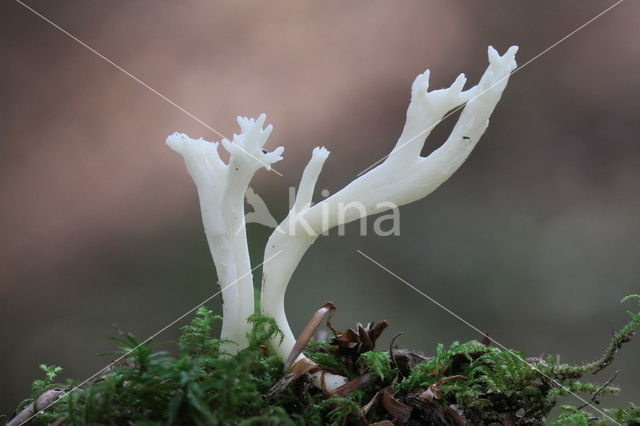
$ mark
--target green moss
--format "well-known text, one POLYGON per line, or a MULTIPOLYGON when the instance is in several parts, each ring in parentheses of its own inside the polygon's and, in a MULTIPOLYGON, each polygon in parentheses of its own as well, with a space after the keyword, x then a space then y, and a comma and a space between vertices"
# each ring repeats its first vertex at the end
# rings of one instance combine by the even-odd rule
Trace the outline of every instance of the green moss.
POLYGON ((32 383, 30 396, 19 403, 16 411, 20 410, 28 404, 34 401, 43 392, 56 386, 55 379, 62 370, 62 367, 56 366, 52 366, 45 364, 40 364, 39 368, 43 371, 45 375, 44 379, 37 379, 32 383))
POLYGON ((590 412, 570 405, 564 405, 561 407, 563 411, 554 423, 557 425, 596 426, 605 426, 610 425, 614 421, 622 425, 636 425, 640 424, 640 407, 631 403, 628 408, 612 409, 603 410, 611 417, 610 419, 602 420, 597 416, 590 412))
POLYGON ((640 424, 640 406, 633 403, 630 403, 628 408, 614 409, 609 409, 605 410, 608 414, 612 416, 618 423, 632 425, 636 425, 640 424))
MULTIPOLYGON (((628 342, 640 323, 640 313, 629 312, 630 320, 616 333, 602 356, 595 361, 580 365, 564 364, 552 356, 545 359, 528 358, 521 352, 485 346, 475 341, 462 344, 455 342, 446 350, 443 344, 438 345, 432 358, 414 367, 408 377, 396 385, 394 390, 399 394, 413 392, 435 387, 442 394, 441 401, 442 406, 454 404, 463 410, 466 417, 472 424, 502 422, 509 418, 518 419, 524 424, 533 424, 537 421, 542 421, 563 395, 578 394, 585 400, 590 400, 596 404, 598 395, 616 393, 620 389, 607 383, 603 385, 581 379, 587 373, 597 373, 608 366, 623 343, 628 342), (463 376, 453 380, 446 379, 453 376, 463 376), (521 408, 527 408, 523 414, 521 408)), ((598 412, 599 417, 576 407, 564 406, 564 412, 558 420, 559 424, 607 424, 608 417, 598 412)), ((620 424, 631 424, 638 419, 637 407, 631 406, 630 410, 605 410, 605 415, 621 419, 620 424)), ((640 300, 637 294, 625 298, 621 301, 640 300)))
POLYGON ((200 306, 196 312, 196 316, 191 323, 181 328, 182 334, 180 337, 180 347, 182 352, 192 356, 201 356, 205 355, 213 357, 217 357, 220 353, 220 347, 225 343, 230 343, 222 339, 218 339, 212 338, 211 333, 212 326, 214 321, 222 320, 221 316, 213 315, 212 312, 203 306, 200 306))
POLYGON ((395 374, 395 370, 392 366, 387 352, 382 352, 373 350, 362 354, 361 353, 360 360, 364 364, 365 368, 372 372, 383 382, 390 381, 395 374))
POLYGON ((39 367, 45 374, 44 380, 35 380, 32 385, 32 398, 36 397, 49 388, 54 384, 54 380, 63 369, 58 366, 50 366, 46 364, 40 364, 39 367))
MULTIPOLYGON (((283 376, 283 364, 270 346, 270 342, 283 336, 272 318, 254 314, 249 318, 252 328, 248 336, 249 346, 233 355, 223 353, 229 342, 211 336, 213 323, 221 319, 203 306, 197 312, 191 323, 183 327, 176 355, 154 350, 152 343, 142 344, 134 335, 123 333, 113 339, 118 349, 114 354, 127 356, 101 375, 64 396, 34 419, 33 424, 44 425, 64 417, 66 425, 107 424, 154 425, 289 425, 362 424, 365 414, 370 422, 393 419, 379 403, 367 414, 362 409, 382 388, 387 388, 400 405, 413 407, 412 418, 419 422, 434 418, 434 412, 446 418, 450 405, 462 412, 470 424, 502 423, 516 419, 519 424, 541 424, 560 398, 574 392, 595 403, 600 394, 618 392, 609 382, 603 385, 581 379, 584 374, 601 370, 610 364, 615 354, 640 324, 640 313, 630 312, 630 320, 613 338, 603 355, 593 362, 575 366, 562 363, 554 357, 527 359, 523 353, 489 346, 474 341, 437 346, 433 356, 417 364, 409 371, 401 370, 386 352, 372 350, 363 352, 347 363, 334 346, 326 342, 311 342, 306 354, 323 368, 341 372, 351 378, 372 372, 376 379, 365 383, 346 397, 328 396, 311 386, 308 377, 302 377, 272 395, 268 393, 283 376)), ((604 414, 581 407, 564 406, 556 424, 595 425, 611 424, 604 414)), ((54 383, 62 368, 42 364, 44 378, 34 381, 31 396, 20 404, 20 409, 43 392, 54 387, 72 390, 78 383, 70 380, 65 386, 54 383)), ((632 403, 627 409, 605 410, 606 414, 621 424, 634 425, 640 423, 640 408, 632 403)), ((623 301, 640 300, 640 296, 634 294, 623 301)))
POLYGON ((338 356, 334 353, 314 352, 305 352, 305 355, 321 367, 334 372, 339 373, 347 377, 353 378, 355 374, 349 371, 345 366, 338 356))

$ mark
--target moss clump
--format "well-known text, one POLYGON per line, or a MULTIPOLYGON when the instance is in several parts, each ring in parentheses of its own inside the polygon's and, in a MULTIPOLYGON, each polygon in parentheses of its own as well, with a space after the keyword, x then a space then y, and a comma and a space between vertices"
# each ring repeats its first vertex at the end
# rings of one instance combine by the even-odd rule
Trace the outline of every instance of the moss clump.
MULTIPOLYGON (((635 330, 640 324, 640 313, 629 312, 630 321, 615 334, 603 355, 594 362, 578 365, 564 364, 552 356, 545 357, 527 358, 523 353, 511 350, 504 350, 474 341, 462 344, 455 342, 447 349, 442 345, 438 345, 435 355, 412 367, 403 379, 397 381, 394 386, 396 400, 411 406, 417 400, 428 398, 431 405, 436 402, 445 413, 450 407, 472 424, 508 424, 531 425, 544 424, 548 414, 563 395, 578 394, 592 405, 580 404, 580 408, 573 406, 563 406, 564 411, 556 422, 560 424, 613 424, 616 420, 619 424, 640 425, 640 412, 634 404, 628 409, 590 411, 598 401, 600 395, 619 391, 609 380, 602 384, 581 380, 586 373, 596 373, 607 367, 623 344, 631 340, 635 330)), ((448 412, 452 425, 456 422, 455 414, 448 412)), ((622 300, 640 299, 640 295, 631 295, 622 300)))
MULTIPOLYGON (((268 343, 281 334, 272 318, 257 315, 251 316, 252 329, 248 336, 250 346, 233 355, 223 352, 230 342, 211 337, 212 322, 221 319, 202 306, 189 325, 183 327, 176 356, 153 350, 152 344, 143 344, 133 335, 123 334, 113 339, 124 358, 101 375, 77 388, 77 382, 71 381, 64 385, 54 383, 61 367, 41 365, 46 378, 34 381, 32 396, 20 404, 18 411, 30 404, 42 393, 54 388, 65 388, 68 392, 32 420, 33 425, 57 424, 72 425, 100 424, 109 425, 309 425, 344 424, 365 425, 386 420, 403 425, 459 425, 463 424, 538 425, 545 423, 547 415, 561 397, 576 392, 595 405, 600 395, 618 391, 610 379, 603 384, 592 383, 581 379, 584 374, 598 372, 610 364, 623 343, 628 342, 640 323, 640 313, 629 312, 631 319, 614 337, 603 355, 596 361, 582 365, 567 365, 552 357, 527 358, 520 352, 500 349, 477 341, 439 345, 431 357, 393 346, 388 352, 375 350, 375 340, 386 326, 386 322, 372 324, 342 333, 330 327, 336 337, 330 342, 312 342, 305 353, 322 368, 348 376, 352 380, 333 395, 326 395, 314 387, 308 374, 283 385, 283 364, 268 343)), ((561 425, 598 425, 613 424, 640 425, 640 407, 632 404, 626 409, 594 411, 581 406, 565 406, 555 423, 561 425)), ((640 299, 637 294, 624 299, 640 299)))
POLYGON ((396 371, 391 364, 388 353, 379 351, 372 350, 361 354, 360 359, 365 369, 374 373, 379 380, 383 382, 391 380, 393 378, 396 371))
POLYGON ((563 411, 560 415, 558 419, 554 424, 559 425, 588 426, 604 426, 612 424, 614 420, 617 424, 637 426, 640 425, 640 407, 635 404, 631 403, 628 408, 614 409, 606 409, 604 410, 611 419, 606 420, 602 420, 598 417, 588 412, 582 410, 574 406, 564 405, 561 407, 563 411))
MULTIPOLYGON (((282 376, 283 364, 270 348, 269 341, 280 333, 273 319, 257 315, 250 317, 253 326, 249 336, 249 347, 232 356, 224 353, 222 349, 227 342, 211 337, 212 322, 219 319, 202 306, 190 324, 182 328, 178 355, 174 357, 164 352, 154 352, 151 344, 140 345, 140 341, 131 334, 124 334, 114 339, 120 350, 114 354, 131 353, 121 362, 96 379, 65 395, 31 421, 36 425, 45 425, 64 418, 64 425, 106 424, 121 425, 149 425, 168 424, 173 425, 258 424, 301 424, 306 417, 313 424, 322 424, 326 418, 345 417, 345 402, 328 399, 317 393, 309 392, 302 394, 298 382, 269 400, 262 398, 282 376)), ((60 367, 43 366, 47 379, 34 381, 34 392, 31 398, 22 402, 17 411, 28 404, 43 391, 55 387, 64 387, 70 391, 77 383, 71 380, 65 385, 53 383, 60 367)))

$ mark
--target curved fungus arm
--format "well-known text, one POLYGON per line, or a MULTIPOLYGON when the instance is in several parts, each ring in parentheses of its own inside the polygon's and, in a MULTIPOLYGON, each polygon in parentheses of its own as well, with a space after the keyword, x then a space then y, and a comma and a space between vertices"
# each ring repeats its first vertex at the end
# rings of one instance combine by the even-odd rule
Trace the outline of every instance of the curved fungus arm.
MULTIPOLYGON (((286 218, 271 235, 265 251, 265 260, 278 253, 278 257, 263 265, 262 299, 261 304, 262 312, 275 318, 284 335, 283 343, 273 342, 280 356, 286 360, 294 345, 295 339, 287 320, 284 305, 284 296, 290 279, 302 257, 319 235, 331 228, 346 223, 424 198, 449 178, 462 165, 477 143, 487 127, 489 119, 507 84, 510 73, 516 68, 515 55, 517 47, 513 46, 501 57, 493 47, 488 48, 489 66, 477 85, 467 90, 462 90, 467 79, 461 74, 449 88, 428 91, 429 70, 419 75, 413 83, 405 126, 397 143, 384 162, 357 178, 338 192, 316 204, 311 205, 311 198, 317 178, 329 151, 317 147, 303 173, 298 194, 293 207, 286 218), (432 128, 450 111, 466 104, 452 132, 442 146, 426 157, 421 157, 420 152, 432 128)), ((337 386, 341 380, 331 379, 332 383, 337 386)))

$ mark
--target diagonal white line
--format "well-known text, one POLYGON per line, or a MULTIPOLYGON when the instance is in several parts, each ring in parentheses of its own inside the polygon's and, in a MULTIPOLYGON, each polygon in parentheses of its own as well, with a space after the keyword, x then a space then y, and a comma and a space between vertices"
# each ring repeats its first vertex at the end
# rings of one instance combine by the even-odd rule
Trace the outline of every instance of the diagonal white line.
POLYGON ((96 372, 71 389, 62 394, 59 398, 47 405, 18 425, 21 426, 27 423, 32 419, 63 399, 68 395, 78 389, 103 372, 130 355, 142 346, 146 344, 153 339, 202 306, 220 294, 226 289, 234 285, 242 279, 247 276, 260 267, 280 254, 283 250, 280 250, 253 268, 252 269, 201 302, 147 338, 128 352, 120 356, 106 366, 96 372))
MULTIPOLYGON (((586 27, 602 16, 610 11, 625 0, 619 0, 586 22, 563 37, 518 67, 508 75, 499 80, 489 87, 467 101, 467 103, 479 97, 506 79, 515 74, 536 60, 586 27)), ((426 133, 430 131, 439 124, 458 111, 463 108, 465 104, 463 104, 455 108, 449 112, 441 119, 434 124, 426 128, 415 136, 407 141, 403 144, 393 149, 392 152, 397 151, 426 133)), ((384 156, 357 174, 358 177, 365 173, 369 170, 387 159, 391 153, 384 156)))
MULTIPOLYGON (((176 103, 172 100, 155 89, 116 63, 69 32, 31 7, 20 0, 14 0, 18 3, 51 25, 93 53, 147 89, 185 114, 222 138, 227 139, 224 135, 176 103)), ((245 150, 242 147, 238 146, 241 150, 267 168, 267 170, 271 170, 280 176, 284 176, 272 167, 245 150)))
MULTIPOLYGON (((384 266, 380 263, 358 249, 356 251, 362 256, 382 269, 386 272, 406 285, 457 319, 477 332, 481 335, 485 334, 483 331, 457 314, 399 276, 384 266)), ((537 368, 533 366, 519 355, 506 347, 506 346, 491 337, 491 341, 505 351, 509 353, 518 360, 524 363, 532 369, 537 372, 581 401, 595 410, 602 415, 606 417, 616 424, 622 426, 605 412, 599 409, 589 402, 554 379, 537 368)))

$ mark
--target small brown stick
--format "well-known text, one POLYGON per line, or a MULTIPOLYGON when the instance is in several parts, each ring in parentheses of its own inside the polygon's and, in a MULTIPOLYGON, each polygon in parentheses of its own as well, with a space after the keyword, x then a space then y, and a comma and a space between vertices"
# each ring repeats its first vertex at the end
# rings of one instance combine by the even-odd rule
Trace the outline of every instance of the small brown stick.
MULTIPOLYGON (((599 387, 592 393, 591 398, 590 398, 592 403, 597 404, 599 403, 598 398, 603 391, 616 379, 620 371, 621 370, 618 370, 613 374, 614 375, 610 378, 599 387)), ((592 404, 586 403, 584 404, 577 409, 580 410, 592 404)))
POLYGON ((51 389, 43 393, 35 399, 32 403, 28 404, 25 408, 8 422, 5 426, 18 426, 26 422, 41 410, 47 407, 57 400, 58 398, 67 393, 62 389, 57 388, 55 389, 51 389))
POLYGON ((483 335, 482 339, 479 342, 485 346, 491 346, 492 344, 492 340, 489 333, 487 332, 486 331, 483 335))
POLYGON ((375 407, 377 406, 379 402, 382 397, 382 392, 378 391, 369 402, 362 407, 364 415, 368 416, 370 411, 375 407))
POLYGON ((288 357, 284 365, 284 371, 288 371, 314 335, 316 331, 326 316, 331 317, 337 308, 332 302, 328 301, 314 313, 298 337, 293 348, 288 357))
POLYGON ((402 332, 400 332, 395 335, 392 339, 389 346, 389 356, 394 366, 400 373, 404 378, 404 375, 398 365, 393 352, 393 347, 395 343, 396 339, 402 335, 402 332))

